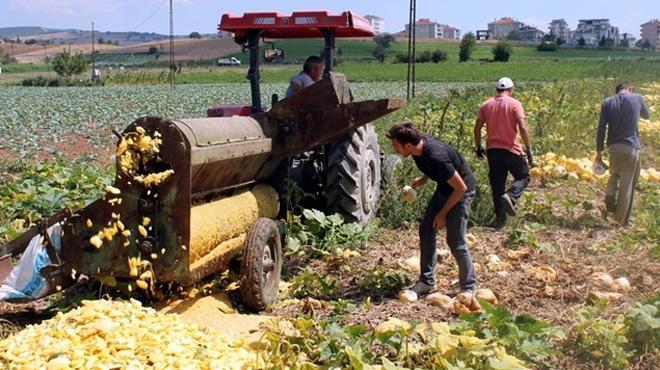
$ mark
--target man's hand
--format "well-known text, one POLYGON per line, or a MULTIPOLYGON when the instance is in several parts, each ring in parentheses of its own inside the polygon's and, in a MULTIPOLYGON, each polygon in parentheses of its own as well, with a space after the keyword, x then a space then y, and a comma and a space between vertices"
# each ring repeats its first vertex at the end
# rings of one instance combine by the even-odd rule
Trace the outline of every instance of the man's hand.
POLYGON ((446 215, 445 215, 441 212, 440 212, 435 216, 433 224, 434 228, 434 229, 439 230, 444 228, 446 224, 446 215))
POLYGON ((427 182, 428 178, 427 176, 421 176, 414 179, 411 184, 411 187, 415 189, 420 187, 424 185, 427 182))
POLYGON ((529 166, 529 167, 533 168, 536 167, 536 163, 535 163, 531 147, 526 147, 525 151, 526 151, 527 158, 529 166))
POLYGON ((483 146, 479 145, 476 149, 475 151, 476 157, 480 159, 483 159, 486 152, 483 146))

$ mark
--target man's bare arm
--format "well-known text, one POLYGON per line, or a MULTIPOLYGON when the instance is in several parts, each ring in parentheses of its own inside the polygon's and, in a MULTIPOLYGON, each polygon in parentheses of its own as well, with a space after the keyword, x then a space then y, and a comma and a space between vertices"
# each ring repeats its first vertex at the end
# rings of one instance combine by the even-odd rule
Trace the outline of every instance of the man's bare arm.
POLYGON ((517 116, 516 119, 522 141, 527 148, 531 148, 531 143, 528 123, 525 117, 521 117, 517 116))
POLYGON ((481 144, 482 139, 481 137, 482 133, 482 129, 485 122, 482 118, 478 117, 475 123, 474 131, 474 135, 475 145, 477 148, 481 147, 482 143, 481 144))

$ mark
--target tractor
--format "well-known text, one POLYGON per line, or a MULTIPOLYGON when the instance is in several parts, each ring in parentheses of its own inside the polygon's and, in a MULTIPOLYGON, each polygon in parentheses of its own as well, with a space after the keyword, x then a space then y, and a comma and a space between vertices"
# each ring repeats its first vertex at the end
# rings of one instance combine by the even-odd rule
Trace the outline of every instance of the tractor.
MULTIPOLYGON (((331 213, 340 213, 348 220, 365 225, 375 214, 377 210, 382 176, 381 165, 384 161, 374 128, 370 123, 336 140, 287 160, 281 167, 282 178, 287 178, 299 185, 305 193, 314 195, 303 204, 307 208, 313 207, 331 213)), ((225 105, 208 109, 208 117, 222 117, 237 115, 247 115, 265 111, 261 98, 260 81, 260 42, 272 44, 264 39, 300 39, 321 38, 325 41, 322 56, 325 62, 324 77, 328 78, 333 72, 336 38, 362 38, 371 37, 375 34, 368 20, 351 12, 344 12, 338 15, 325 11, 303 11, 285 15, 275 12, 245 13, 242 17, 224 13, 217 30, 233 33, 235 42, 249 52, 249 69, 247 75, 251 88, 251 105, 225 105)), ((270 101, 274 105, 279 99, 275 93, 270 101)), ((298 94, 305 95, 309 93, 303 89, 298 94)), ((279 189, 286 184, 279 184, 279 189)))

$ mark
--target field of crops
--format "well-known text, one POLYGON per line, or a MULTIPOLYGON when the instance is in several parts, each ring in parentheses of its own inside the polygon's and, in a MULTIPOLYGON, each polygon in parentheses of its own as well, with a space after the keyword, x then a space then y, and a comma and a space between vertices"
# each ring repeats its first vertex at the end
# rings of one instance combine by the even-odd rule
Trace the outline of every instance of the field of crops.
MULTIPOLYGON (((450 82, 417 82, 418 97, 405 108, 375 123, 380 136, 394 122, 409 118, 424 131, 434 133, 463 152, 479 181, 479 194, 472 207, 470 243, 481 287, 489 290, 493 298, 481 303, 482 312, 461 311, 458 306, 428 299, 408 303, 397 300, 397 292, 416 279, 415 260, 418 256, 417 221, 432 189, 421 189, 416 204, 403 203, 400 189, 417 174, 409 159, 398 177, 383 190, 378 223, 364 229, 309 209, 303 217, 291 219, 284 280, 278 301, 265 312, 287 319, 267 326, 260 342, 248 350, 258 352, 261 365, 273 368, 315 369, 319 368, 406 369, 421 368, 494 370, 499 369, 653 369, 660 365, 658 272, 660 268, 660 183, 652 175, 660 165, 660 74, 649 61, 636 66, 605 63, 594 76, 566 61, 556 66, 593 77, 577 79, 550 78, 551 69, 525 71, 531 64, 504 64, 488 73, 518 76, 535 73, 546 77, 517 83, 515 94, 525 106, 540 167, 534 170, 533 182, 512 222, 501 230, 484 227, 492 213, 485 163, 473 155, 472 130, 478 106, 493 93, 491 75, 476 73, 474 78, 450 82), (641 124, 644 175, 638 188, 633 228, 615 228, 602 203, 606 177, 596 177, 589 169, 601 99, 611 94, 616 80, 610 76, 630 76, 649 104, 653 117, 641 124)), ((0 244, 18 235, 38 219, 67 205, 77 207, 97 198, 113 176, 112 160, 116 139, 111 129, 121 130, 140 115, 179 117, 203 116, 207 108, 217 103, 248 103, 250 90, 246 83, 178 84, 173 91, 166 85, 46 88, 0 87, 0 239, 0 244)), ((352 82, 352 90, 357 100, 406 95, 406 82, 352 82)), ((75 348, 74 357, 46 350, 33 360, 61 364, 79 363, 96 350, 94 342, 69 336, 75 348)), ((450 300, 456 288, 457 267, 443 243, 437 274, 439 293, 450 300)), ((344 71, 381 80, 399 65, 371 70, 372 65, 346 65, 344 71)), ((236 287, 225 274, 198 287, 202 294, 221 291, 234 294, 236 287)), ((78 323, 83 331, 107 327, 107 307, 96 313, 88 303, 85 312, 99 323, 78 323)), ((131 364, 122 339, 101 331, 112 348, 123 349, 122 355, 110 354, 117 364, 131 364)), ((2 361, 31 361, 10 338, 0 348, 12 348, 2 361)), ((287 84, 280 81, 262 84, 263 102, 269 102, 271 93, 283 94, 287 84)), ((15 339, 46 331, 62 320, 60 316, 40 327, 16 335, 15 339)), ((152 338, 146 321, 139 334, 152 338)), ((168 322, 149 313, 150 322, 168 322)), ((122 325, 134 325, 119 312, 122 325)), ((386 141, 380 142, 384 151, 392 150, 386 141)), ((466 63, 464 73, 479 65, 466 63)), ((138 346, 133 352, 139 354, 146 349, 138 346)))
MULTIPOLYGON (((112 86, 108 87, 36 88, 12 87, 0 89, 0 135, 6 139, 0 142, 0 150, 18 154, 24 157, 32 155, 36 151, 53 152, 57 148, 52 144, 63 143, 82 135, 95 147, 108 145, 112 139, 111 129, 121 130, 138 117, 149 115, 159 115, 184 118, 205 116, 208 108, 217 104, 250 103, 249 84, 191 84, 177 86, 173 91, 168 85, 146 86, 112 86)), ((398 82, 356 83, 351 85, 353 93, 357 99, 368 99, 390 97, 406 97, 406 84, 398 82)), ((421 94, 438 94, 460 84, 417 83, 417 91, 421 94)), ((262 101, 269 102, 271 94, 277 93, 282 97, 287 87, 285 83, 262 84, 262 101)))

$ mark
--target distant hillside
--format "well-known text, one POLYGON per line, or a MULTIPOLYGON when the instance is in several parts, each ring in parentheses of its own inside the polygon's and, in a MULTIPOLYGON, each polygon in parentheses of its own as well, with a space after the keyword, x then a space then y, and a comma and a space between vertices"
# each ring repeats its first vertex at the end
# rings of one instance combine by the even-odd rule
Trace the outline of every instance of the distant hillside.
POLYGON ((45 34, 64 31, 63 30, 53 29, 43 27, 29 26, 22 27, 0 27, 0 38, 8 38, 12 39, 18 36, 22 38, 28 36, 40 35, 45 34))
MULTIPOLYGON (((91 43, 91 39, 92 35, 91 30, 65 29, 54 29, 43 27, 0 27, 0 38, 13 40, 19 37, 22 43, 33 40, 37 43, 41 43, 46 42, 56 44, 84 44, 91 43)), ((111 43, 127 45, 164 40, 169 39, 168 35, 144 32, 124 32, 102 31, 97 30, 94 35, 97 42, 101 40, 105 43, 111 43)), ((187 38, 187 36, 175 36, 175 38, 187 38)))

